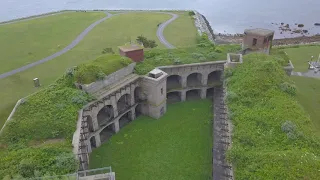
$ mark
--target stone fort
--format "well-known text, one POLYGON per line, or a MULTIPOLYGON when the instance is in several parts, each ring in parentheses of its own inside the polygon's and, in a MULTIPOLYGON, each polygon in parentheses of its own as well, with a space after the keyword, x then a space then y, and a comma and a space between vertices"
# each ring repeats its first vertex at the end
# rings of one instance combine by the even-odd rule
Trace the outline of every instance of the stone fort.
POLYGON ((146 75, 141 76, 134 73, 135 62, 126 67, 115 72, 107 76, 103 80, 87 84, 77 84, 77 87, 95 96, 98 100, 91 102, 85 106, 79 111, 77 129, 73 137, 73 152, 78 156, 80 163, 80 169, 84 170, 88 169, 89 159, 89 153, 91 153, 93 148, 97 148, 103 143, 129 123, 134 120, 140 115, 146 115, 158 119, 166 113, 167 107, 167 103, 171 103, 199 98, 197 99, 213 98, 215 93, 214 89, 222 86, 223 82, 222 77, 225 66, 229 65, 234 66, 237 62, 231 62, 230 58, 226 61, 219 61, 179 65, 163 66, 155 68, 146 75))

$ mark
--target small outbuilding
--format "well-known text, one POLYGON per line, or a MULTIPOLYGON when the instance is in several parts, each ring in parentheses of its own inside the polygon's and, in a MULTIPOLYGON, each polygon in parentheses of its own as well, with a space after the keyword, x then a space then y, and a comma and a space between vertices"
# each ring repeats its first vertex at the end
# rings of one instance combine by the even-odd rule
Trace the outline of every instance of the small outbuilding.
POLYGON ((257 28, 255 29, 246 29, 244 32, 244 36, 242 46, 243 54, 246 54, 252 52, 261 52, 267 54, 269 54, 270 50, 272 46, 272 42, 274 35, 274 31, 266 29, 257 28))
POLYGON ((144 60, 144 47, 142 45, 136 44, 127 44, 129 45, 119 46, 119 52, 121 56, 125 56, 131 59, 135 62, 139 62, 144 60))

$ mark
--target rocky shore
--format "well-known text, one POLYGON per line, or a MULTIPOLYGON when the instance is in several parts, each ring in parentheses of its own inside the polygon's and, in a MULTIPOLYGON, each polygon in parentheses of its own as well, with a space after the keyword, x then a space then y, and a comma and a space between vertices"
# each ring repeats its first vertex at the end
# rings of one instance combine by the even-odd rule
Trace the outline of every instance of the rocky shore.
POLYGON ((214 42, 215 37, 212 29, 209 22, 207 20, 203 15, 196 11, 193 11, 195 15, 193 16, 195 21, 196 22, 194 22, 200 36, 201 35, 204 33, 206 33, 207 34, 210 41, 214 42))

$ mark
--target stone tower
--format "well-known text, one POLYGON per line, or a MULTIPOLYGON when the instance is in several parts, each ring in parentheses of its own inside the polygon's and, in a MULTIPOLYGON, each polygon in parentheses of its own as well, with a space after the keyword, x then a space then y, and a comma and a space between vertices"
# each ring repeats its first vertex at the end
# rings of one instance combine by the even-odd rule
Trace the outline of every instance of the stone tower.
POLYGON ((143 113, 144 114, 157 119, 161 117, 166 111, 166 79, 168 75, 164 72, 159 69, 155 69, 151 71, 150 71, 148 75, 143 77, 141 82, 141 86, 143 90, 143 91, 147 96, 147 102, 142 105, 143 113))

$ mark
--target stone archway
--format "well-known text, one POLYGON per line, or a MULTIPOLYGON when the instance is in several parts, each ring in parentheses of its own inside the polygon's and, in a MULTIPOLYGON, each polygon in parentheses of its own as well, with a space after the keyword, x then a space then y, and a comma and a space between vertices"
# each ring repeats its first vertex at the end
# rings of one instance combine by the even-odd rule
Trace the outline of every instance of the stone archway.
POLYGON ((99 133, 100 137, 101 143, 105 142, 109 139, 110 139, 111 136, 115 134, 114 130, 113 129, 112 124, 106 127, 99 133))
POLYGON ((90 144, 92 149, 97 147, 96 144, 95 136, 92 136, 90 139, 90 144))
POLYGON ((193 73, 189 75, 188 74, 187 81, 187 86, 190 87, 197 87, 202 86, 202 74, 200 73, 193 73))
POLYGON ((119 120, 119 124, 120 130, 122 128, 131 122, 131 113, 133 112, 130 111, 128 112, 122 116, 119 120))
POLYGON ((124 96, 123 94, 119 100, 118 99, 117 106, 118 110, 119 114, 120 114, 129 108, 131 105, 130 100, 131 102, 131 95, 129 94, 124 94, 124 96))
POLYGON ((134 91, 134 99, 135 103, 138 103, 144 100, 145 100, 145 98, 143 94, 142 89, 141 87, 136 87, 134 91))
POLYGON ((208 76, 208 80, 207 84, 210 86, 211 85, 213 85, 220 82, 221 80, 222 71, 215 71, 211 72, 208 76))
POLYGON ((186 100, 192 100, 201 99, 201 90, 199 89, 192 89, 194 90, 190 90, 186 92, 186 100))
POLYGON ((177 89, 182 88, 182 77, 178 75, 171 75, 167 77, 167 91, 174 89, 177 89))
POLYGON ((135 114, 137 118, 139 116, 142 115, 142 105, 140 104, 138 104, 135 109, 135 114))
POLYGON ((98 124, 100 127, 105 125, 109 122, 114 118, 114 110, 112 105, 108 105, 104 106, 98 113, 97 116, 98 124))
POLYGON ((174 91, 176 92, 171 92, 167 93, 167 103, 173 103, 180 102, 181 100, 181 93, 178 91, 174 91))
POLYGON ((206 94, 206 98, 211 99, 213 99, 214 93, 214 88, 209 88, 205 91, 207 91, 206 94))

